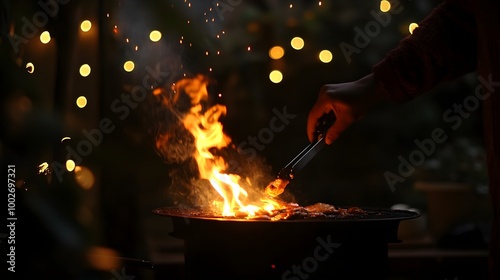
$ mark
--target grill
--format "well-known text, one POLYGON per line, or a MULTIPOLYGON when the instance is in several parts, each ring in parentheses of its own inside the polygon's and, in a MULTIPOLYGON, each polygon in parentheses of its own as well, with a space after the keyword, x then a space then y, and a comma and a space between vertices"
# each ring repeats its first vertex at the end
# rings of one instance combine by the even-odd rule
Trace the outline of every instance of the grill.
POLYGON ((210 215, 202 211, 167 207, 155 209, 153 213, 171 218, 174 230, 170 235, 183 239, 185 247, 185 266, 187 279, 263 279, 385 279, 387 275, 387 257, 388 243, 399 243, 397 232, 400 221, 419 217, 417 213, 399 210, 371 209, 364 209, 364 213, 343 216, 335 215, 274 221, 266 220, 227 218, 210 215))

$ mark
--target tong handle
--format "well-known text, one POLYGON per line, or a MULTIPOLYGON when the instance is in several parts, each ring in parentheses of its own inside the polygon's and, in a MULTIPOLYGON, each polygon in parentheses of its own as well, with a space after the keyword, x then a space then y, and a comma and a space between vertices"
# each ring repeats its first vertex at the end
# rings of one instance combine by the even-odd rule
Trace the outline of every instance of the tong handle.
POLYGON ((311 143, 289 162, 278 174, 278 178, 288 180, 293 179, 294 175, 294 172, 299 171, 296 169, 300 169, 312 159, 312 158, 324 145, 323 139, 326 134, 328 130, 334 123, 336 119, 334 112, 332 110, 328 113, 319 118, 314 136, 315 141, 311 143))
POLYGON ((323 138, 326 134, 329 128, 335 123, 336 119, 336 117, 333 111, 328 112, 330 113, 325 114, 318 119, 317 126, 314 134, 314 138, 317 142, 318 141, 323 138))

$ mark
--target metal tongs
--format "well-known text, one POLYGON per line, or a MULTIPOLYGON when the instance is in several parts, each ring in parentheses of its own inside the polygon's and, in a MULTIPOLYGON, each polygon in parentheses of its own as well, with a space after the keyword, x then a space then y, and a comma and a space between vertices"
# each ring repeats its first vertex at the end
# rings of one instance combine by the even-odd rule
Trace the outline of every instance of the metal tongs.
POLYGON ((317 129, 314 134, 314 141, 307 146, 284 167, 278 173, 277 178, 266 187, 266 193, 269 195, 274 197, 280 195, 284 190, 287 184, 294 178, 296 174, 302 170, 307 163, 326 145, 324 138, 328 130, 334 123, 336 119, 332 110, 330 112, 322 116, 318 121, 317 129))

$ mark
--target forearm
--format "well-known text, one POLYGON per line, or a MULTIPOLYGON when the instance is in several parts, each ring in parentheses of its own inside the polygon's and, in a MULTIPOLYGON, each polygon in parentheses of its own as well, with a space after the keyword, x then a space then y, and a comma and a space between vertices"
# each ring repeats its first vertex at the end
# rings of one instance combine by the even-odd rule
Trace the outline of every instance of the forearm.
POLYGON ((466 7, 467 1, 445 1, 430 14, 411 35, 404 39, 397 48, 388 53, 386 57, 372 69, 374 78, 382 94, 386 95, 387 99, 398 102, 404 102, 431 89, 441 82, 456 78, 475 69, 477 53, 477 45, 475 19, 470 11, 470 7, 466 7))

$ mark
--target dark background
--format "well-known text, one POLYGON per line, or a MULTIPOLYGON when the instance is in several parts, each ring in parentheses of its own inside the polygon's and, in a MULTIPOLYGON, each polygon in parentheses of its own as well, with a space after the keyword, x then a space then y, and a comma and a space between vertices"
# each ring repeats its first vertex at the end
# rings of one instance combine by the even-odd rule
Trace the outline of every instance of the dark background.
MULTIPOLYGON (((126 114, 117 113, 112 104, 141 84, 147 67, 168 74, 156 87, 148 90, 150 96, 156 88, 169 90, 171 84, 187 75, 203 74, 210 78, 209 103, 226 104, 228 113, 222 120, 225 131, 237 146, 268 126, 275 108, 297 116, 258 153, 259 162, 271 177, 309 143, 305 134, 307 116, 323 84, 353 81, 371 72, 371 67, 408 35, 408 23, 421 21, 440 1, 401 1, 402 12, 391 15, 389 23, 348 61, 340 48, 342 41, 354 46, 355 26, 362 29, 374 19, 370 12, 380 13, 380 1, 225 1, 227 9, 218 14, 214 1, 61 1, 56 12, 28 33, 25 28, 26 22, 35 23, 45 20, 33 16, 45 10, 35 1, 3 1, 1 5, 1 135, 0 152, 4 167, 15 163, 19 189, 17 203, 18 215, 24 215, 17 230, 20 254, 18 264, 30 268, 33 275, 54 274, 68 277, 111 278, 110 269, 97 267, 86 259, 87 252, 151 259, 151 233, 167 234, 169 222, 153 217, 152 208, 177 204, 179 196, 174 196, 175 180, 168 174, 184 165, 168 163, 154 150, 154 130, 170 126, 150 97, 126 114), (87 139, 82 130, 95 131, 103 119, 109 119, 114 129, 103 136, 77 164, 88 169, 95 181, 91 188, 82 188, 74 172, 52 171, 51 175, 38 175, 38 165, 44 162, 59 170, 64 169, 68 148, 77 149, 78 144, 87 139), (285 49, 285 56, 278 60, 270 59, 268 50, 277 44, 285 49), (319 62, 318 52, 328 48, 333 54, 332 63, 319 62), (302 37, 306 44, 302 50, 293 50, 289 41, 296 36, 302 37), (276 85, 267 76, 275 68, 283 73, 284 79, 276 85), (84 62, 92 66, 92 73, 87 77, 79 76, 78 69, 84 62), (161 31, 162 39, 156 43, 149 41, 149 32, 154 29, 161 31), (47 29, 53 38, 48 44, 42 44, 38 36, 47 29), (92 21, 92 28, 87 34, 80 30, 80 23, 86 19, 92 21), (123 71, 123 63, 128 60, 135 61, 135 69, 130 73, 123 71), (81 95, 86 96, 88 105, 80 110, 74 102, 81 95), (26 38, 17 45, 10 43, 14 33, 26 38), (33 74, 26 70, 27 62, 35 64, 33 74)), ((415 180, 453 182, 470 186, 481 207, 467 222, 480 223, 488 221, 488 200, 483 188, 487 184, 483 147, 481 106, 454 131, 443 119, 443 113, 473 93, 478 83, 475 73, 445 84, 415 100, 401 105, 387 103, 378 107, 363 120, 347 130, 340 139, 319 153, 287 190, 302 205, 324 202, 338 206, 389 207, 402 203, 426 212, 428 208, 426 193, 414 189, 415 180), (414 173, 392 191, 384 177, 386 170, 397 174, 399 154, 406 158, 415 148, 414 140, 428 138, 434 128, 443 128, 449 137, 414 173)), ((455 211, 472 212, 469 207, 461 203, 455 211)), ((5 243, 2 236, 2 256, 5 243)))

